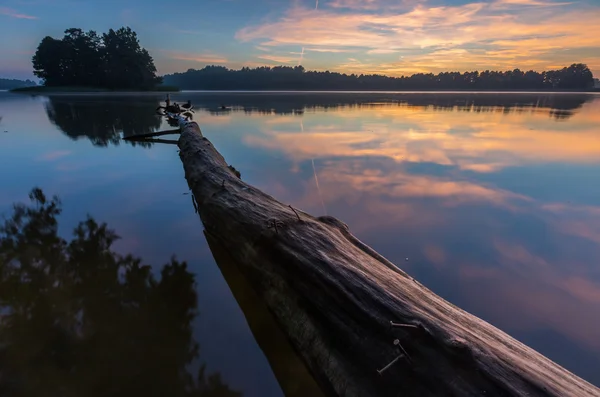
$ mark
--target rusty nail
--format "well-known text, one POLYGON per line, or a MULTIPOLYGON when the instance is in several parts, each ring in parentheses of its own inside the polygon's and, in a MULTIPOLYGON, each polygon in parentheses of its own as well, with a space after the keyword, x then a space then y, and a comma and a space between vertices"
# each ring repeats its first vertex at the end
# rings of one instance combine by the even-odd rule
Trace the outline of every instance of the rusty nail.
POLYGON ((376 370, 380 374, 378 375, 382 375, 382 373, 388 369, 400 359, 400 358, 404 356, 401 353, 400 355, 393 359, 391 362, 381 369, 376 370))
POLYGON ((401 344, 399 339, 395 339, 393 343, 400 348, 409 361, 411 361, 410 355, 408 354, 401 344))
POLYGON ((414 328, 418 328, 417 326, 410 324, 405 324, 395 323, 392 321, 390 321, 390 325, 393 327, 399 327, 414 328))

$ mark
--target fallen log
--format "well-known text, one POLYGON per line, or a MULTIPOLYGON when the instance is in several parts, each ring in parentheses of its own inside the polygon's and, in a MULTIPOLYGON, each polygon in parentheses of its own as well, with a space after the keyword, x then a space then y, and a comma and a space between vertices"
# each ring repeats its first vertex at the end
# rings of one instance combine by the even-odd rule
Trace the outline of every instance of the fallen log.
POLYGON ((198 205, 198 212, 208 234, 230 254, 241 272, 264 302, 324 393, 336 396, 600 396, 600 390, 491 325, 442 299, 352 235, 344 223, 330 216, 315 217, 285 204, 240 180, 229 168, 223 157, 202 134, 197 124, 180 118, 181 132, 179 147, 187 181, 198 205))

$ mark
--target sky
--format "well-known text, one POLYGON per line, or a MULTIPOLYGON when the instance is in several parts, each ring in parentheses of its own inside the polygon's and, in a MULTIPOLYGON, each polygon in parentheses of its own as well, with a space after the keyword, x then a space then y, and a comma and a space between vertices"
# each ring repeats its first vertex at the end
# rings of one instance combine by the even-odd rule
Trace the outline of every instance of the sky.
POLYGON ((600 76, 600 0, 563 1, 557 0, 502 0, 480 1, 456 0, 200 0, 180 1, 125 0, 0 0, 0 78, 32 78, 31 56, 44 36, 62 37, 65 29, 74 27, 101 32, 127 25, 137 32, 142 46, 149 50, 160 74, 183 72, 190 68, 199 69, 209 64, 222 65, 231 68, 284 65, 295 66, 300 64, 310 70, 329 70, 347 73, 378 73, 397 76, 421 72, 522 69, 539 71, 564 67, 576 62, 586 63, 596 76, 600 76))

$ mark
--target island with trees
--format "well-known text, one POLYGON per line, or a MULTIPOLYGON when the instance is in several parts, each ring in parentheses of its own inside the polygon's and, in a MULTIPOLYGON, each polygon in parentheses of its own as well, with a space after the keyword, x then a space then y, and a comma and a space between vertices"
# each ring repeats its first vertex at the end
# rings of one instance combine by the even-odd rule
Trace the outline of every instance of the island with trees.
POLYGON ((220 66, 207 66, 200 70, 190 69, 183 73, 176 73, 163 76, 165 84, 172 85, 188 90, 377 90, 381 91, 422 90, 555 90, 588 91, 594 88, 594 77, 587 65, 579 63, 558 70, 542 71, 544 72, 514 70, 504 71, 443 72, 438 74, 428 73, 420 73, 409 76, 393 77, 381 75, 349 74, 326 71, 307 71, 301 66, 290 67, 286 66, 247 68, 235 70, 220 66))
POLYGON ((14 91, 112 91, 119 90, 132 91, 177 90, 171 87, 161 86, 162 78, 157 75, 153 59, 147 50, 141 46, 136 33, 130 27, 123 27, 117 30, 112 29, 100 35, 91 30, 86 32, 78 28, 66 29, 62 40, 47 36, 42 39, 32 59, 33 74, 43 80, 43 86, 23 88, 14 91))
POLYGON ((18 88, 27 87, 33 87, 37 86, 36 82, 33 81, 28 79, 26 80, 0 78, 0 90, 10 90, 18 88))

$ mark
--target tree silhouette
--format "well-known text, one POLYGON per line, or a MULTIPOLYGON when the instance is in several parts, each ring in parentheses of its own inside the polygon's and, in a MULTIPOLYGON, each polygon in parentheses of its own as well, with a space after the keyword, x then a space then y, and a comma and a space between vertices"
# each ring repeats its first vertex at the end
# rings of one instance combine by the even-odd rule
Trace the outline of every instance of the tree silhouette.
POLYGON ((207 375, 203 366, 194 377, 188 370, 189 364, 198 357, 199 345, 193 340, 191 322, 197 314, 197 300, 194 277, 187 269, 186 263, 173 259, 163 267, 159 279, 153 275, 149 266, 143 265, 140 258, 119 255, 110 249, 118 236, 104 224, 99 224, 90 217, 75 228, 73 240, 67 241, 58 235, 58 216, 62 209, 58 198, 48 200, 42 191, 36 188, 30 192, 31 205, 16 204, 12 214, 0 227, 0 377, 0 393, 4 396, 135 396, 236 397, 241 395, 224 384, 218 373, 207 375))
POLYGON ((116 31, 111 29, 102 36, 104 59, 106 86, 110 88, 142 88, 149 89, 160 83, 162 80, 156 76, 156 69, 153 60, 148 51, 140 46, 136 33, 128 27, 126 28, 121 28, 116 31))
POLYGON ((65 44, 62 40, 58 40, 46 35, 39 45, 32 59, 34 71, 34 75, 42 79, 46 86, 58 86, 67 84, 69 77, 67 74, 70 67, 65 44))
POLYGON ((27 80, 7 79, 0 78, 0 90, 7 90, 11 89, 25 87, 34 86, 38 85, 35 82, 28 79, 27 80))
POLYGON ((516 89, 537 90, 566 89, 588 90, 593 87, 593 75, 585 64, 575 64, 560 70, 541 72, 530 71, 524 72, 518 69, 506 71, 443 72, 438 74, 428 73, 419 73, 411 76, 391 77, 380 75, 350 75, 327 71, 307 71, 301 66, 289 67, 285 66, 249 68, 245 67, 239 70, 233 70, 220 66, 208 66, 200 70, 190 69, 184 73, 177 73, 164 76, 165 84, 177 86, 182 89, 207 90, 449 90, 516 89))
MULTIPOLYGON (((87 137, 96 146, 118 145, 121 140, 120 134, 126 137, 153 132, 161 126, 161 118, 155 113, 159 103, 157 99, 146 97, 138 97, 134 99, 125 97, 106 97, 102 98, 92 97, 50 96, 46 106, 46 112, 50 121, 57 126, 68 136, 73 139, 77 139, 81 137, 87 137)), ((130 144, 150 147, 150 143, 145 142, 125 141, 130 144)))
POLYGON ((75 86, 117 89, 150 89, 162 81, 156 74, 156 69, 152 58, 146 49, 141 47, 136 33, 127 26, 116 30, 111 29, 100 36, 94 31, 85 32, 78 28, 72 28, 65 30, 63 38, 59 40, 48 36, 41 41, 32 60, 35 75, 44 80, 45 86, 75 86))

